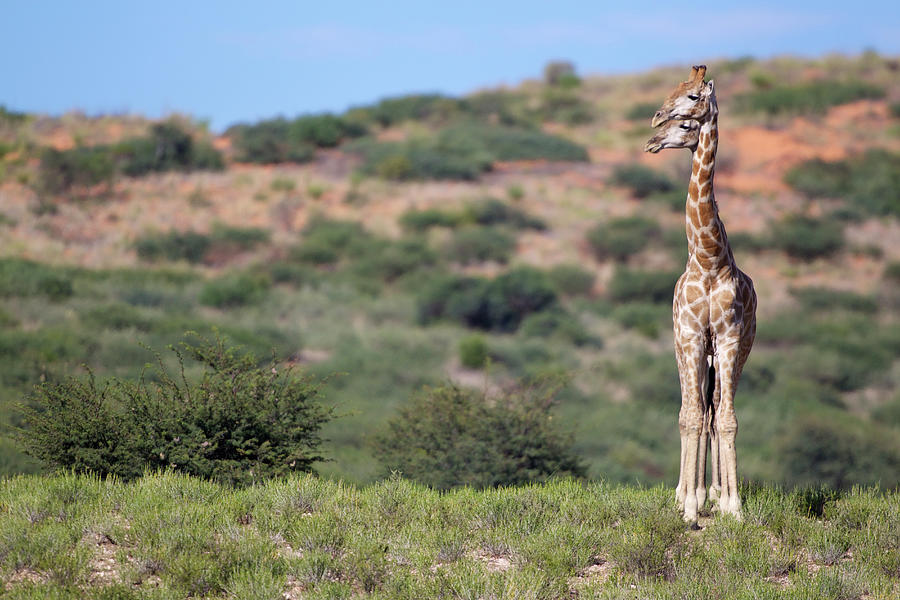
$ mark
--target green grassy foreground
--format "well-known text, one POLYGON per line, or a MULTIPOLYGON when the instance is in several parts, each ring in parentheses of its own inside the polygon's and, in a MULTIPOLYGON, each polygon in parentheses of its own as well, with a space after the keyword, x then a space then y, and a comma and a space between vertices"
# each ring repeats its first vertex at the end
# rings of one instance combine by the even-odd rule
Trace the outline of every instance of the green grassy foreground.
POLYGON ((563 480, 544 485, 479 491, 464 489, 441 494, 400 479, 390 479, 361 489, 311 476, 297 476, 237 490, 175 474, 149 475, 130 483, 74 475, 20 476, 0 482, 0 597, 9 598, 406 598, 799 598, 810 599, 897 598, 900 593, 900 493, 860 489, 831 500, 821 493, 785 493, 769 488, 745 489, 745 516, 742 522, 726 517, 702 519, 699 532, 686 528, 673 506, 673 491, 662 487, 647 489, 563 480))

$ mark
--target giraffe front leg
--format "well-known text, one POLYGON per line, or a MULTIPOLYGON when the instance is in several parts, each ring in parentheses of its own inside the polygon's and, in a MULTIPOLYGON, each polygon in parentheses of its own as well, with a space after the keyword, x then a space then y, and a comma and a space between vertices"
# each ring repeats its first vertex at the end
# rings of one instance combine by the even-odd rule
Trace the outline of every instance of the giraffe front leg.
POLYGON ((702 391, 702 378, 701 368, 706 369, 706 361, 700 356, 695 356, 696 360, 690 362, 683 378, 682 397, 682 406, 679 415, 679 426, 682 439, 682 471, 681 480, 683 499, 684 520, 690 523, 696 523, 698 514, 698 484, 703 480, 698 476, 700 441, 703 428, 704 411, 702 391))

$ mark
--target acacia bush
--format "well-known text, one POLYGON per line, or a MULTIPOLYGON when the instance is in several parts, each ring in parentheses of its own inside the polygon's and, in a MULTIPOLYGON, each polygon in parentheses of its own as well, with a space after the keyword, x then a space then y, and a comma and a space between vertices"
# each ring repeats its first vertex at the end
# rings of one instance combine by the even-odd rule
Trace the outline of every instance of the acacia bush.
POLYGON ((557 303, 556 293, 545 274, 531 267, 517 267, 491 280, 451 275, 436 278, 420 291, 418 301, 419 321, 425 324, 441 319, 449 319, 470 327, 489 330, 512 331, 517 329, 525 316, 551 307, 557 303))
POLYGON ((360 169, 364 173, 394 180, 429 179, 448 179, 471 180, 490 170, 494 161, 546 159, 556 161, 588 161, 588 154, 584 147, 560 137, 533 130, 466 122, 453 125, 432 136, 412 139, 402 142, 380 142, 373 140, 360 141, 349 146, 348 150, 361 155, 363 159, 360 169))
POLYGON ((253 124, 240 124, 230 127, 226 132, 234 141, 237 161, 266 164, 290 162, 302 163, 311 160, 317 147, 332 147, 347 139, 359 137, 367 133, 366 127, 356 120, 324 113, 317 115, 305 115, 292 120, 281 118, 263 120, 253 124))
POLYGON ((518 389, 499 398, 487 398, 484 394, 452 386, 424 389, 409 401, 374 440, 376 454, 388 472, 399 471, 405 476, 437 489, 444 490, 461 486, 480 488, 545 481, 552 475, 584 476, 585 469, 571 449, 571 440, 557 429, 551 417, 558 386, 538 386, 518 389))
POLYGON ((876 99, 883 98, 885 94, 884 89, 865 82, 855 81, 842 82, 822 80, 793 86, 774 86, 738 95, 734 100, 738 110, 746 112, 762 112, 770 115, 785 114, 811 114, 824 113, 829 107, 864 99, 876 99))
POLYGON ((116 172, 116 164, 114 156, 108 146, 99 147, 79 147, 64 151, 48 148, 42 153, 39 174, 40 186, 43 191, 50 193, 60 193, 65 192, 76 186, 83 187, 90 187, 102 184, 110 184, 116 172))
POLYGON ((619 267, 615 272, 609 284, 608 292, 611 299, 620 302, 629 302, 633 301, 659 303, 668 303, 672 301, 676 282, 682 271, 657 271, 634 269, 619 267))
POLYGON ((843 228, 841 224, 834 220, 818 219, 801 215, 790 215, 773 225, 771 240, 771 246, 782 251, 793 257, 805 260, 809 260, 832 255, 841 249, 844 245, 843 228))
POLYGON ((112 150, 123 174, 130 176, 140 176, 148 173, 178 170, 188 171, 195 170, 220 170, 224 168, 224 161, 220 153, 207 142, 197 142, 183 126, 173 120, 152 125, 149 136, 132 138, 115 145, 112 150))
POLYGON ((646 248, 652 241, 660 237, 661 231, 656 221, 641 216, 634 216, 614 219, 608 222, 598 224, 587 233, 587 240, 598 260, 605 260, 611 258, 618 260, 624 260, 646 248))
POLYGON ((263 299, 271 284, 269 277, 263 273, 238 273, 223 276, 212 280, 206 283, 201 290, 198 300, 201 304, 221 308, 230 308, 255 303, 263 299))
POLYGON ((615 167, 612 174, 611 183, 627 187, 631 189, 634 196, 638 198, 645 198, 654 194, 670 192, 675 189, 675 185, 668 176, 653 169, 639 164, 629 164, 615 167))
POLYGON ((70 377, 59 383, 44 383, 36 387, 30 399, 31 408, 24 409, 25 425, 20 437, 25 450, 50 466, 129 479, 137 478, 147 469, 170 468, 189 474, 235 484, 247 484, 294 471, 311 471, 316 462, 322 460, 320 429, 334 414, 318 400, 321 382, 295 375, 291 370, 273 362, 262 367, 254 355, 240 353, 221 339, 211 342, 202 339, 196 345, 185 343, 176 353, 181 362, 191 358, 204 369, 197 382, 170 375, 159 361, 149 374, 136 381, 114 379, 101 386, 93 377, 70 377))
POLYGON ((515 250, 516 244, 515 238, 502 230, 492 227, 467 227, 455 232, 453 236, 448 242, 444 249, 445 256, 451 261, 464 265, 475 263, 491 261, 503 264, 507 263, 515 250))
POLYGON ((871 149, 863 154, 842 160, 832 161, 813 159, 799 164, 788 171, 784 181, 808 197, 844 198, 855 208, 867 215, 891 215, 900 216, 900 155, 881 149, 871 149))

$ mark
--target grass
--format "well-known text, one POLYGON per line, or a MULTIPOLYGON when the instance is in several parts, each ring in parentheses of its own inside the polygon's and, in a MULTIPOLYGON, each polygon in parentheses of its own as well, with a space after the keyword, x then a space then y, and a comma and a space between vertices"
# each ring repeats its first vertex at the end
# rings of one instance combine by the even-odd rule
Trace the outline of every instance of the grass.
POLYGON ((810 515, 810 494, 763 487, 744 488, 744 522, 725 517, 709 519, 700 531, 689 531, 674 508, 673 490, 555 480, 545 484, 477 491, 467 487, 442 494, 394 476, 361 489, 311 476, 291 476, 240 490, 170 473, 154 473, 130 483, 67 474, 17 477, 0 482, 0 565, 4 598, 160 598, 198 596, 210 598, 336 598, 354 597, 635 598, 734 597, 850 599, 865 594, 874 599, 894 598, 900 584, 896 555, 900 547, 900 495, 861 488, 821 503, 821 516, 810 515))

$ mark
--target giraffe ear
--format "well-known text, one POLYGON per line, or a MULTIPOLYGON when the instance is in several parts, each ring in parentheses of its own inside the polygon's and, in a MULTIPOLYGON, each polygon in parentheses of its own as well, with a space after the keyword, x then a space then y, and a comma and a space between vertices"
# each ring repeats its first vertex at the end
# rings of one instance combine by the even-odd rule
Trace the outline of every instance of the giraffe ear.
POLYGON ((708 94, 712 95, 714 91, 714 80, 711 80, 706 83, 706 86, 708 94))

